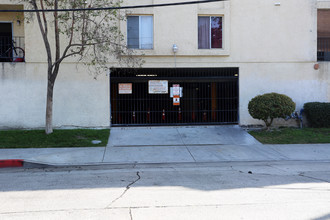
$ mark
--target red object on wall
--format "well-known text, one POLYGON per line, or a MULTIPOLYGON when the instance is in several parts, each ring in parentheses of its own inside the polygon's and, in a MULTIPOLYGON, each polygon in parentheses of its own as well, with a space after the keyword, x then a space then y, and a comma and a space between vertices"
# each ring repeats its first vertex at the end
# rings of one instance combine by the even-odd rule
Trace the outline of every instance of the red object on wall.
POLYGON ((24 58, 16 58, 12 61, 15 62, 24 62, 24 58))
POLYGON ((21 167, 23 166, 24 160, 12 159, 10 160, 0 160, 0 168, 13 167, 21 167))

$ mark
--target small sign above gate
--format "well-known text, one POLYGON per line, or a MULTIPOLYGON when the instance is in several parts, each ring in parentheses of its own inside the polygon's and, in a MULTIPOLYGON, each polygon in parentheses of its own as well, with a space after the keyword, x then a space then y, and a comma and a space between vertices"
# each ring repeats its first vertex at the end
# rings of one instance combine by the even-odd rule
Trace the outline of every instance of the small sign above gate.
POLYGON ((166 80, 149 80, 148 83, 149 90, 149 94, 168 94, 168 81, 166 80))
POLYGON ((118 86, 119 90, 118 93, 121 94, 132 94, 132 83, 119 83, 118 86))

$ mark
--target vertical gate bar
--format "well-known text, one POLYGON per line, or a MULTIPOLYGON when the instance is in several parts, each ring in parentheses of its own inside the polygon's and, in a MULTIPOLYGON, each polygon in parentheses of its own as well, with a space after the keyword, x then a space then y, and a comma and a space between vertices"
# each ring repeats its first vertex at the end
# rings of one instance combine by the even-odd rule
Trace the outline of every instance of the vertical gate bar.
MULTIPOLYGON (((224 106, 223 108, 224 112, 223 110, 224 118, 224 122, 227 122, 227 103, 226 96, 227 98, 226 90, 227 92, 226 84, 224 81, 223 86, 224 86, 223 90, 223 94, 224 106)), ((226 74, 228 74, 228 73, 225 69, 226 74)))
POLYGON ((222 122, 225 122, 225 102, 224 98, 225 92, 224 94, 225 88, 224 89, 224 84, 222 81, 221 85, 222 89, 221 87, 222 97, 221 95, 222 101, 221 113, 222 115, 222 122))
MULTIPOLYGON (((123 116, 125 119, 125 124, 129 124, 131 123, 129 115, 130 115, 129 112, 132 111, 128 108, 127 101, 128 103, 128 98, 126 97, 122 97, 124 100, 124 110, 123 108, 124 116, 123 116), (127 112, 128 110, 128 114, 127 112)), ((133 94, 131 95, 135 95, 134 94, 135 85, 132 92, 133 94)))
POLYGON ((204 104, 203 106, 202 104, 201 106, 202 115, 201 118, 201 122, 204 123, 204 115, 205 111, 203 96, 204 98, 204 92, 203 83, 199 83, 200 85, 199 84, 200 89, 199 87, 199 92, 200 96, 198 97, 200 101, 201 99, 201 103, 204 104))
POLYGON ((145 109, 144 105, 145 107, 145 94, 143 90, 143 85, 141 82, 140 85, 141 83, 140 87, 141 93, 140 108, 141 109, 140 116, 141 120, 140 118, 141 121, 140 124, 145 124, 146 122, 145 118, 146 119, 145 109))
POLYGON ((138 93, 137 91, 138 97, 134 100, 136 100, 136 117, 135 124, 139 124, 140 122, 140 101, 139 101, 141 97, 141 92, 140 83, 139 81, 138 88, 138 93))
POLYGON ((146 112, 144 107, 145 105, 145 94, 143 88, 143 84, 144 83, 140 82, 140 89, 139 87, 141 96, 139 99, 140 109, 140 119, 139 124, 145 124, 146 121, 145 120, 146 117, 145 112, 146 112))
POLYGON ((236 117, 236 105, 237 107, 236 102, 236 95, 237 97, 236 92, 236 80, 237 82, 236 77, 233 83, 233 95, 234 93, 233 98, 233 112, 234 110, 233 118, 233 122, 236 122, 235 115, 236 117))
POLYGON ((228 122, 228 116, 229 118, 228 110, 229 106, 228 105, 228 98, 227 100, 228 96, 228 83, 226 83, 225 86, 225 93, 226 107, 226 117, 225 122, 228 122))
MULTIPOLYGON (((131 122, 127 120, 130 118, 128 118, 127 111, 129 111, 131 110, 127 108, 127 98, 123 96, 121 97, 123 100, 123 119, 125 120, 125 124, 129 124, 131 122)), ((132 96, 134 93, 134 87, 132 92, 133 92, 132 96)))
MULTIPOLYGON (((230 86, 228 85, 228 81, 226 81, 225 86, 225 94, 226 110, 226 117, 225 122, 226 124, 229 120, 229 110, 230 106, 229 105, 228 95, 230 91, 229 92, 230 86)), ((229 70, 225 70, 227 76, 228 74, 229 76, 229 70)))
POLYGON ((206 121, 204 122, 209 122, 209 118, 210 114, 209 109, 209 83, 205 82, 207 83, 203 83, 204 91, 203 100, 204 98, 204 110, 206 113, 206 121))
POLYGON ((232 83, 232 94, 233 92, 232 99, 232 122, 235 122, 235 99, 234 97, 236 96, 235 91, 235 79, 232 83))
POLYGON ((203 102, 202 103, 204 104, 203 109, 204 112, 206 112, 205 121, 202 122, 204 123, 208 121, 208 117, 209 115, 207 111, 207 104, 208 100, 206 98, 207 96, 208 84, 204 82, 201 86, 202 86, 202 98, 203 102))
POLYGON ((211 120, 214 122, 216 118, 215 113, 216 100, 215 83, 213 82, 211 82, 211 113, 212 117, 211 115, 211 120))
POLYGON ((236 101, 237 105, 236 110, 237 110, 236 119, 237 123, 239 123, 239 116, 240 118, 239 111, 239 104, 240 106, 239 99, 239 84, 240 72, 238 67, 237 71, 238 77, 237 76, 236 89, 236 101))
POLYGON ((233 122, 233 98, 232 98, 234 93, 233 92, 233 82, 230 82, 231 87, 230 89, 230 93, 231 93, 229 97, 230 103, 230 122, 233 122))
POLYGON ((228 103, 228 121, 226 122, 230 122, 231 120, 231 102, 230 98, 231 90, 231 83, 230 81, 226 84, 228 84, 228 93, 227 97, 228 103))

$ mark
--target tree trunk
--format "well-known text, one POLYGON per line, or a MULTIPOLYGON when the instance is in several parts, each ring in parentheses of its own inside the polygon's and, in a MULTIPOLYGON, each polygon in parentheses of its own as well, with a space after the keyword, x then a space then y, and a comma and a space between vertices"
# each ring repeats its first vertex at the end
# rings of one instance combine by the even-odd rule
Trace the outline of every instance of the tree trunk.
POLYGON ((53 111, 53 95, 54 81, 53 83, 51 79, 48 79, 47 88, 47 93, 46 110, 46 123, 45 132, 46 134, 50 134, 53 133, 52 121, 53 111))
POLYGON ((265 124, 266 124, 267 130, 270 130, 270 126, 272 125, 273 119, 272 117, 269 122, 267 118, 267 120, 264 120, 265 124))

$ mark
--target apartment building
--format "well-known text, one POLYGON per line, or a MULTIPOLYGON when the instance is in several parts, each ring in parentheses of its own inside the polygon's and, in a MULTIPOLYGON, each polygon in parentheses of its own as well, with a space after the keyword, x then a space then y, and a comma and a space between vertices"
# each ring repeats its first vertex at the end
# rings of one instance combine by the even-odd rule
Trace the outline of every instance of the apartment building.
MULTIPOLYGON (((248 102, 257 95, 272 92, 282 93, 291 97, 296 104, 298 111, 302 108, 304 103, 312 101, 330 102, 330 1, 304 0, 269 1, 261 0, 230 0, 218 2, 175 6, 119 10, 126 19, 117 22, 124 37, 124 42, 137 58, 143 59, 144 63, 141 68, 124 66, 113 60, 109 60, 110 69, 95 80, 92 73, 83 65, 70 60, 63 63, 54 89, 54 126, 101 127, 134 125, 193 125, 230 124, 249 125, 262 124, 262 122, 254 119, 248 113, 248 102)), ((0 128, 32 128, 44 126, 45 116, 47 76, 46 56, 37 22, 21 19, 27 15, 14 13, 0 13, 0 42, 2 55, 9 47, 7 42, 13 39, 17 46, 24 49, 24 58, 10 54, 0 56, 0 128)), ((159 0, 145 0, 141 1, 124 1, 123 5, 140 5, 165 3, 159 0)), ((25 6, 5 0, 0 6, 1 9, 22 8, 25 6)), ((173 0, 165 2, 178 2, 173 0)))

